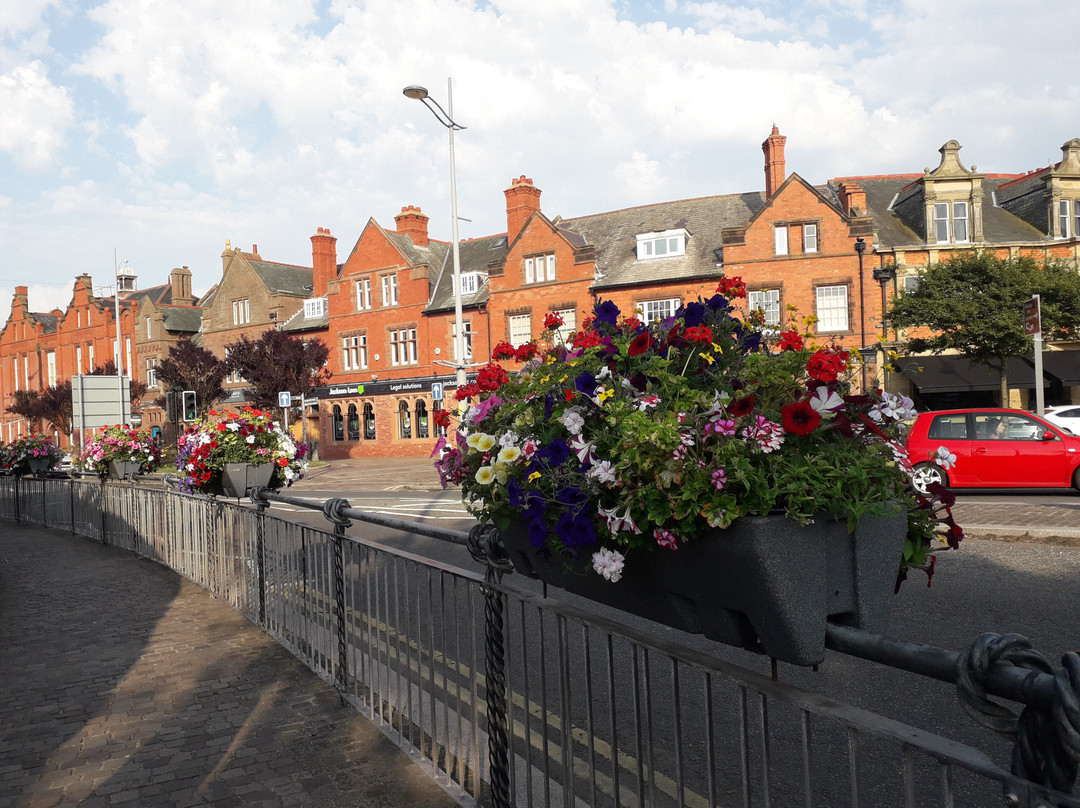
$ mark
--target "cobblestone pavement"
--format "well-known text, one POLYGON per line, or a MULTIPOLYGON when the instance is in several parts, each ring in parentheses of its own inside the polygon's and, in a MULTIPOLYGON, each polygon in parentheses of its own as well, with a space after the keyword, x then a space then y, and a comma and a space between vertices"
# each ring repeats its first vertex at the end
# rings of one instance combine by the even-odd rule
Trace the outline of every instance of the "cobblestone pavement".
POLYGON ((452 806, 456 804, 433 780, 354 709, 342 706, 334 690, 231 607, 158 564, 61 532, 0 523, 0 808, 48 808, 56 806, 161 808, 195 806, 452 806))

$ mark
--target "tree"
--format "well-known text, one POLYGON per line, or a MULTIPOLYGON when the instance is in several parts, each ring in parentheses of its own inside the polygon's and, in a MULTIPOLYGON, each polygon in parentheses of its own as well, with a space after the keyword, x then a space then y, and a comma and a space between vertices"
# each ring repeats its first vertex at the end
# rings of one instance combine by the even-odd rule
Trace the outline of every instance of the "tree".
POLYGON ((43 418, 40 391, 30 390, 16 390, 11 393, 12 403, 7 407, 6 411, 19 416, 25 419, 31 432, 35 431, 34 426, 43 418))
POLYGON ((1031 352, 1031 340, 1023 334, 1023 303, 1036 294, 1041 295, 1042 329, 1049 339, 1062 340, 1080 338, 1080 276, 1075 267, 1060 261, 1051 261, 1043 265, 1029 257, 1001 259, 989 252, 967 252, 926 267, 916 288, 896 297, 887 317, 895 328, 929 327, 933 335, 908 339, 909 348, 913 353, 955 351, 972 361, 998 371, 1001 377, 1001 401, 1008 402, 1007 359, 1031 352))
POLYGON ((270 328, 254 342, 245 335, 227 347, 229 369, 239 373, 250 386, 245 392, 246 398, 259 409, 272 409, 278 406, 278 392, 288 391, 296 395, 306 395, 317 386, 328 381, 330 374, 325 366, 330 350, 319 338, 307 340, 270 328))
MULTIPOLYGON (((209 351, 197 345, 185 336, 170 348, 168 357, 160 362, 157 368, 157 379, 168 387, 179 387, 183 390, 193 390, 196 394, 196 402, 199 416, 203 416, 225 395, 223 386, 228 370, 226 363, 209 351)), ((159 397, 156 402, 164 408, 165 402, 164 397, 159 397)))
MULTIPOLYGON (((131 406, 134 408, 148 389, 146 384, 131 377, 129 381, 129 395, 131 406)), ((96 366, 91 371, 89 375, 98 375, 113 376, 117 375, 116 364, 112 359, 102 365, 96 366)))
POLYGON ((64 435, 70 436, 72 432, 73 411, 72 385, 70 379, 54 386, 46 388, 39 394, 39 409, 41 417, 51 422, 54 427, 64 435))

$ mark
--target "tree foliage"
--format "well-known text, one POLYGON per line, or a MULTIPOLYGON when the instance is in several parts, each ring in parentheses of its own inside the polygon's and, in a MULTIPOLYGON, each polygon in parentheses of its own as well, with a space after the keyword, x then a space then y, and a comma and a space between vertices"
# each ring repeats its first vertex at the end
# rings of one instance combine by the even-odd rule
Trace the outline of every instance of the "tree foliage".
POLYGON ((6 407, 6 411, 26 419, 33 431, 34 426, 42 417, 40 392, 33 390, 16 390, 11 393, 11 403, 6 407))
MULTIPOLYGON (((228 368, 224 360, 220 359, 211 352, 195 344, 188 338, 183 338, 170 348, 168 357, 162 360, 157 367, 157 379, 169 388, 176 386, 184 390, 193 390, 196 394, 196 402, 199 415, 204 416, 225 395, 223 387, 228 368)), ((156 401, 160 406, 164 407, 165 401, 163 396, 156 401)))
POLYGON ((1080 275, 1072 265, 1057 260, 1041 264, 1031 257, 1001 259, 989 252, 967 252, 926 267, 916 288, 896 297, 887 316, 895 328, 928 327, 933 334, 910 338, 908 344, 913 353, 956 351, 973 362, 1000 371, 1005 389, 1005 371, 1009 357, 1031 353, 1032 340, 1024 334, 1023 304, 1035 294, 1041 295, 1042 326, 1045 337, 1052 340, 1080 338, 1080 275))
POLYGON ((47 388, 39 393, 39 409, 41 417, 49 421, 57 430, 66 435, 70 435, 72 431, 73 415, 73 408, 72 385, 70 379, 47 388))
POLYGON ((264 409, 277 408, 279 391, 288 391, 296 395, 306 395, 317 386, 328 381, 330 374, 325 366, 330 350, 319 338, 307 340, 270 328, 255 341, 244 335, 227 347, 229 369, 238 372, 249 385, 244 395, 254 406, 264 409))

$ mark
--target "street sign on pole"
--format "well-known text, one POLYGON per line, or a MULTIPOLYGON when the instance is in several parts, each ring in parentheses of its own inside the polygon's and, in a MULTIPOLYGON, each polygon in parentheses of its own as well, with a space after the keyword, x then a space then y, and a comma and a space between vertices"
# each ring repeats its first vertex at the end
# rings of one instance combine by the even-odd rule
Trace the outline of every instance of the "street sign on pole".
POLYGON ((1037 294, 1023 304, 1024 322, 1024 335, 1033 337, 1034 368, 1035 372, 1036 412, 1039 416, 1045 415, 1044 398, 1044 382, 1042 352, 1041 315, 1040 296, 1037 294))
POLYGON ((439 382, 431 384, 431 395, 433 401, 439 401, 443 400, 443 384, 439 382))
POLYGON ((1024 325, 1024 334, 1027 336, 1033 336, 1037 334, 1041 334, 1041 322, 1040 299, 1037 294, 1031 299, 1023 303, 1024 325))
POLYGON ((278 393, 279 397, 279 407, 283 408, 287 408, 291 407, 291 393, 287 391, 282 391, 278 393))

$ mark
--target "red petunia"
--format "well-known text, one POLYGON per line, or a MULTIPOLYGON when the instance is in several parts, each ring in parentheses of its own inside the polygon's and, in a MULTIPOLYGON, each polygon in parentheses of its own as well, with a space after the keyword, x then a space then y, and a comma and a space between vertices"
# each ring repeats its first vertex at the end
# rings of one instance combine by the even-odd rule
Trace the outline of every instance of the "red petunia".
POLYGON ((734 418, 749 414, 753 411, 755 404, 755 399, 753 395, 749 395, 742 398, 735 399, 728 404, 726 408, 729 415, 734 418))
POLYGON ((782 422, 785 432, 803 436, 808 435, 820 425, 822 420, 820 414, 813 408, 809 402, 804 400, 787 405, 781 408, 782 422))
POLYGON ((653 339, 650 333, 646 331, 639 334, 633 339, 628 347, 628 356, 633 357, 644 353, 651 348, 654 343, 653 339))

